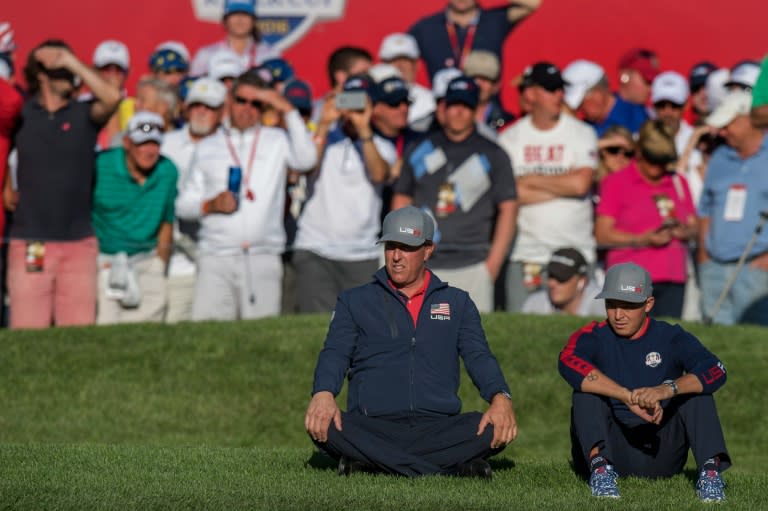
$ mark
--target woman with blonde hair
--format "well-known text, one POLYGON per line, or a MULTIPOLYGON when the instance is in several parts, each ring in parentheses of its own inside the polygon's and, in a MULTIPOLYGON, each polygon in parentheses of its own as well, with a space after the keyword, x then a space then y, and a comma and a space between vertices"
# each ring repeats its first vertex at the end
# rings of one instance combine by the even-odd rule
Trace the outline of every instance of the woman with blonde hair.
POLYGON ((620 170, 626 167, 630 164, 635 153, 635 143, 631 132, 623 126, 616 125, 608 128, 600 138, 598 142, 599 158, 598 172, 596 178, 599 183, 606 175, 620 170))
POLYGON ((677 159, 674 138, 665 125, 658 121, 647 121, 640 129, 636 150, 636 160, 620 171, 607 175, 600 184, 600 201, 596 211, 595 236, 598 244, 608 247, 606 255, 606 269, 618 263, 633 262, 647 269, 653 280, 655 304, 652 314, 679 318, 682 312, 687 271, 687 242, 696 235, 697 227, 695 209, 685 178, 675 173, 673 165, 677 159))

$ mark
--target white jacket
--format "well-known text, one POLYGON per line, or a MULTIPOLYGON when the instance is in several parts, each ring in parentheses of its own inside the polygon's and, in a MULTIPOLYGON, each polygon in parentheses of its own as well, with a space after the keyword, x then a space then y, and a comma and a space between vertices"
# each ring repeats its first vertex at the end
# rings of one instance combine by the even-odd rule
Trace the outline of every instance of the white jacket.
POLYGON ((281 254, 285 247, 285 233, 283 223, 287 169, 303 172, 311 170, 316 164, 317 152, 310 133, 297 111, 293 110, 285 116, 287 131, 270 127, 255 127, 242 132, 236 129, 222 130, 198 143, 195 161, 180 189, 176 204, 176 215, 187 220, 199 220, 201 225, 198 247, 199 252, 219 255, 239 253, 245 245, 254 253, 281 254), (238 165, 231 155, 226 138, 228 132, 242 167, 242 183, 238 210, 231 214, 218 214, 202 215, 202 204, 228 189, 229 167, 238 165), (258 131, 259 135, 250 182, 246 182, 248 160, 254 138, 258 131), (249 188, 255 195, 253 202, 245 197, 249 188))

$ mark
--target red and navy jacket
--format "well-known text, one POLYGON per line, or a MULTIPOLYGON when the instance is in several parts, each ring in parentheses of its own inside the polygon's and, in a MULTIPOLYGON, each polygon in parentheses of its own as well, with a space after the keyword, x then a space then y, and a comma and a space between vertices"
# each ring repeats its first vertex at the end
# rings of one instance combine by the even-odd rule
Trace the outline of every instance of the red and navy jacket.
MULTIPOLYGON (((636 388, 656 386, 668 379, 675 379, 685 374, 695 374, 703 385, 703 393, 712 394, 726 382, 726 371, 721 361, 701 344, 699 340, 679 326, 648 318, 643 327, 644 331, 639 338, 632 340, 616 335, 607 322, 593 322, 573 333, 560 353, 558 366, 561 375, 575 390, 580 391, 583 380, 595 367, 619 384, 631 390, 636 388)), ((626 424, 635 423, 638 417, 619 400, 612 400, 614 414, 626 424)))
POLYGON ((347 411, 377 417, 442 416, 459 414, 461 410, 461 402, 457 394, 460 382, 460 357, 483 399, 490 401, 497 392, 510 392, 501 370, 487 343, 477 308, 466 292, 450 286, 431 275, 416 325, 407 308, 405 297, 388 284, 386 271, 383 267, 376 273, 372 282, 343 292, 338 298, 327 336, 315 370, 313 392, 330 391, 335 397, 340 392, 346 375, 349 382, 347 411))

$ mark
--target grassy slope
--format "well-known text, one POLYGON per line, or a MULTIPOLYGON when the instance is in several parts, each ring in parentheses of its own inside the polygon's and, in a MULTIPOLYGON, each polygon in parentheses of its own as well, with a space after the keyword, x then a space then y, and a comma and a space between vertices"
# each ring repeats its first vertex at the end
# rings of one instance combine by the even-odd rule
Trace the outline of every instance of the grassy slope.
MULTIPOLYGON (((494 508, 516 502, 550 508, 595 507, 567 469, 569 389, 556 373, 556 356, 570 332, 583 323, 577 319, 521 317, 498 314, 484 318, 488 337, 513 388, 521 431, 519 440, 504 455, 493 488, 436 478, 414 482, 397 478, 361 477, 353 498, 331 472, 304 467, 313 452, 301 426, 315 359, 324 337, 327 317, 297 317, 242 323, 76 329, 45 332, 2 332, 0 339, 0 504, 37 509, 57 502, 65 507, 238 507, 275 507, 301 509, 310 503, 328 509, 335 500, 352 498, 358 504, 379 508, 494 508), (287 469, 272 472, 273 465, 287 469), (507 468, 513 459, 517 468, 507 468)), ((729 382, 718 394, 718 404, 735 466, 729 479, 731 504, 748 510, 768 487, 768 479, 763 470, 767 460, 768 428, 762 419, 765 408, 767 330, 754 327, 691 329, 727 363, 729 382)), ((644 481, 626 481, 621 508, 638 507, 668 490, 677 497, 662 504, 684 509, 695 505, 689 480, 681 476, 651 485, 644 481)), ((466 409, 484 407, 467 378, 461 387, 466 409)))

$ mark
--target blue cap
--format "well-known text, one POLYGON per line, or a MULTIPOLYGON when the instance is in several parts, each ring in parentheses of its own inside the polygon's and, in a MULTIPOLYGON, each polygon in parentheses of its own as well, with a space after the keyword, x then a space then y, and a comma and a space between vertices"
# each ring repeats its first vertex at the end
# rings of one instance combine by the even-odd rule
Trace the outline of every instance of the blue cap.
POLYGON ((296 79, 294 79, 287 83, 283 92, 284 97, 296 108, 300 111, 312 111, 312 92, 310 87, 306 82, 296 79))
POLYGON ((234 13, 245 13, 250 15, 256 17, 256 0, 226 0, 224 10, 224 17, 234 13))
POLYGON ((182 78, 178 85, 178 91, 180 99, 185 102, 190 89, 192 85, 197 79, 197 78, 189 76, 184 76, 186 77, 182 78))
POLYGON ((476 108, 479 101, 479 90, 477 85, 473 78, 462 75, 451 80, 447 87, 444 100, 446 105, 459 104, 463 104, 473 109, 476 108))
POLYGON ((694 92, 705 86, 709 74, 718 69, 717 66, 711 62, 707 61, 702 61, 693 66, 689 74, 689 83, 691 91, 694 92))
POLYGON ((174 71, 185 72, 189 69, 189 62, 179 53, 171 49, 165 48, 156 51, 150 55, 149 62, 149 66, 152 71, 161 71, 170 72, 174 71))
POLYGON ((292 79, 295 75, 293 68, 284 58, 274 58, 264 61, 260 66, 269 70, 272 76, 272 82, 287 82, 292 79))
POLYGON ((407 85, 400 77, 390 77, 378 83, 374 88, 373 101, 376 102, 382 102, 392 106, 398 106, 401 102, 409 100, 409 90, 407 85))
POLYGON ((343 91, 347 92, 356 91, 363 91, 367 93, 369 97, 373 97, 375 86, 371 78, 364 74, 362 75, 354 75, 349 77, 343 84, 343 91))

